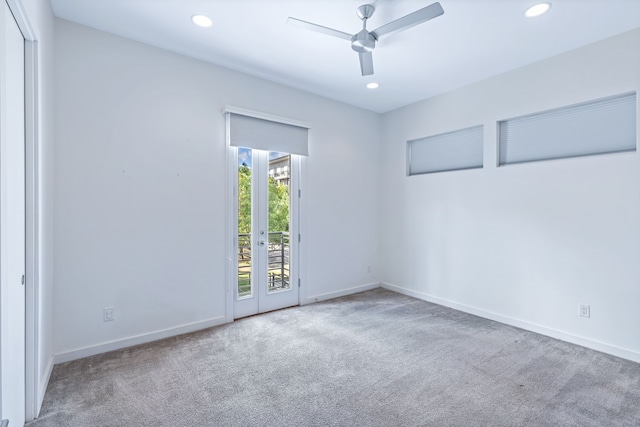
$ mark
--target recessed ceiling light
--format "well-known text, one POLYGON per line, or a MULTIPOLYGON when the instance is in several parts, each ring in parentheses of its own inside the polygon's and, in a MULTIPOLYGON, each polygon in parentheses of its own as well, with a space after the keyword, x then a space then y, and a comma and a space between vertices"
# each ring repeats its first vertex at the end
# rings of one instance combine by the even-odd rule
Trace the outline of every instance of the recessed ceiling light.
POLYGON ((526 17, 531 18, 536 17, 542 15, 547 12, 548 12, 551 7, 551 3, 539 3, 534 5, 527 9, 524 13, 526 17))
POLYGON ((208 17, 204 15, 198 14, 192 16, 192 22, 196 25, 202 27, 207 28, 212 26, 212 20, 208 17))
POLYGON ((372 83, 369 83, 365 86, 369 89, 377 89, 379 86, 379 84, 375 82, 370 82, 372 83))

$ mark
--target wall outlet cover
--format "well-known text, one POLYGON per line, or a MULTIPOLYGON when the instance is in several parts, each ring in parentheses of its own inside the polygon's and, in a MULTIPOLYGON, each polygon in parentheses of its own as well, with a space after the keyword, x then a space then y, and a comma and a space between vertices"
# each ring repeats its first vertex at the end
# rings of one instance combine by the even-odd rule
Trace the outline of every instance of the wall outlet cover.
POLYGON ((590 316, 590 305, 584 304, 580 304, 580 316, 583 317, 589 318, 590 316))

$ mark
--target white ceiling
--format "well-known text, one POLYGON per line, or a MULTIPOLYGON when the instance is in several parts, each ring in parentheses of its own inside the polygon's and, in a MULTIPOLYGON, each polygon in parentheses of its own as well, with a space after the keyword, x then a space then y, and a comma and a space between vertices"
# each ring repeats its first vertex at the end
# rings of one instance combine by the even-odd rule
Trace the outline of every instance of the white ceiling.
MULTIPOLYGON (((636 28, 640 27, 640 0, 552 0, 551 12, 534 19, 524 18, 523 11, 537 0, 440 0, 444 15, 380 41, 373 53, 375 75, 361 77, 357 53, 352 51, 348 41, 286 25, 286 19, 290 16, 351 33, 361 30, 361 22, 354 12, 365 0, 50 0, 56 16, 122 36, 377 112, 385 112, 543 59, 636 28), (207 14, 213 21, 213 27, 205 29, 192 24, 190 18, 195 13, 207 14), (366 89, 365 84, 374 80, 381 85, 377 90, 366 89)), ((367 25, 370 30, 433 3, 434 0, 370 0, 377 10, 367 25)))

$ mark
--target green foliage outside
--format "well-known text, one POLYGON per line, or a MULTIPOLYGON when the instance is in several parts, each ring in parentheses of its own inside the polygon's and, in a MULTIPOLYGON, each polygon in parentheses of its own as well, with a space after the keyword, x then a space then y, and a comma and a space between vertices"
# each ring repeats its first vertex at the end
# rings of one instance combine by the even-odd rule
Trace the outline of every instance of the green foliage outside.
MULTIPOLYGON (((269 232, 289 232, 289 188, 283 184, 278 184, 274 178, 269 177, 268 187, 269 185, 269 232)), ((238 229, 239 234, 251 233, 251 170, 245 163, 238 169, 239 189, 239 193, 238 204, 239 208, 238 229)))
POLYGON ((250 233, 251 229, 251 169, 245 164, 239 167, 238 176, 239 183, 238 184, 239 191, 238 200, 239 211, 238 222, 238 230, 239 234, 245 234, 250 233))
POLYGON ((273 178, 269 176, 269 232, 289 232, 289 190, 288 186, 280 184, 273 178))

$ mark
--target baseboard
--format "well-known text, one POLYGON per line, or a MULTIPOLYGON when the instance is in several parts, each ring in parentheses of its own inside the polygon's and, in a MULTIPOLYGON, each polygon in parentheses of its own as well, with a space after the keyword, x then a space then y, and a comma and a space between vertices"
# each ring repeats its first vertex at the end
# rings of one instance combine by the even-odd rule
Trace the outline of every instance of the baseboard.
POLYGON ((395 292, 440 305, 448 307, 484 318, 488 319, 534 332, 547 336, 609 354, 636 362, 640 363, 640 353, 624 348, 594 340, 544 326, 470 306, 453 301, 436 297, 428 294, 411 290, 383 282, 381 287, 395 292))
MULTIPOLYGON (((231 322, 228 316, 222 316, 216 318, 150 333, 112 341, 60 353, 53 356, 53 365, 58 364, 128 347, 146 343, 182 334, 196 331, 231 322)), ((313 296, 305 298, 300 304, 303 305, 357 293, 378 288, 381 286, 380 282, 376 282, 328 293, 313 296)))
POLYGON ((380 282, 376 282, 345 289, 338 291, 321 294, 308 297, 301 301, 300 305, 304 305, 349 295, 369 290, 370 290, 382 287, 380 282))
POLYGON ((183 325, 158 331, 103 343, 91 346, 60 353, 54 356, 54 364, 58 364, 111 351, 129 347, 154 341, 174 336, 192 332, 223 324, 228 323, 226 315, 215 318, 183 325))
POLYGON ((53 370, 55 364, 53 354, 49 358, 44 376, 40 380, 38 390, 35 415, 36 419, 39 416, 42 406, 45 395, 53 370))

